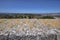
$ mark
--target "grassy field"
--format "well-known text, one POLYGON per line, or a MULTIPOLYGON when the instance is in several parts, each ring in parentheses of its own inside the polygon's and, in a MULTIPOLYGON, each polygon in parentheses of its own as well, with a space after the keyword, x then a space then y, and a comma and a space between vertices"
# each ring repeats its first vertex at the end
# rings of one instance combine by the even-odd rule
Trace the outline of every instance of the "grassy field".
POLYGON ((18 25, 20 26, 16 29, 18 30, 22 30, 24 28, 21 26, 26 25, 28 26, 28 28, 32 29, 30 28, 37 27, 37 25, 41 25, 42 23, 42 26, 55 27, 60 27, 60 19, 0 19, 0 30, 9 29, 13 27, 15 26, 13 25, 18 25))

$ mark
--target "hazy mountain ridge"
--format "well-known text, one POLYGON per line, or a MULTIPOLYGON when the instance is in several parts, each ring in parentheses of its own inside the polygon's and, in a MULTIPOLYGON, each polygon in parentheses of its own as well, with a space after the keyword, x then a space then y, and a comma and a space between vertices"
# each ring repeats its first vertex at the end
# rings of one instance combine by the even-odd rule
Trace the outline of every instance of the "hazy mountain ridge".
POLYGON ((34 18, 39 19, 53 19, 60 18, 60 13, 47 13, 43 14, 45 13, 40 14, 42 13, 39 14, 35 13, 37 14, 29 13, 0 13, 0 19, 6 18, 9 19, 15 18, 13 19, 17 18, 21 18, 21 19, 23 18, 34 19, 32 18, 36 19, 34 18))

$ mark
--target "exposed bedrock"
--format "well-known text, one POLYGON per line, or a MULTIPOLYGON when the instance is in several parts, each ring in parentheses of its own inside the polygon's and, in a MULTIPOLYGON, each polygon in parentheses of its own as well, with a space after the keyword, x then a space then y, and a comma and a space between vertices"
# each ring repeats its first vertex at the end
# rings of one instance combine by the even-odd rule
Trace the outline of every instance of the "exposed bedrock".
MULTIPOLYGON (((60 37, 57 38, 57 35, 55 35, 51 34, 51 35, 44 36, 40 35, 33 36, 33 35, 21 36, 12 35, 10 36, 6 36, 0 35, 0 40, 60 40, 60 37)), ((58 34, 58 36, 59 36, 59 35, 58 34)))

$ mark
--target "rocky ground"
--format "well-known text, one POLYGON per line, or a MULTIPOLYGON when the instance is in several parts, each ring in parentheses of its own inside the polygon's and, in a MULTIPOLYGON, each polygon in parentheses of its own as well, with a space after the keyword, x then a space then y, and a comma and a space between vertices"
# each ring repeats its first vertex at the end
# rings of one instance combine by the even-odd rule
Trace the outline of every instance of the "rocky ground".
POLYGON ((3 40, 5 38, 7 40, 9 39, 9 40, 59 40, 60 39, 60 19, 0 19, 0 40, 3 40), (15 35, 18 39, 15 39, 15 35), (22 39, 20 39, 21 37, 22 39), (49 36, 49 35, 51 35, 49 36), (34 36, 32 37, 32 36, 34 36), (6 37, 6 38, 5 37, 6 37), (33 38, 34 37, 34 38, 33 38))
POLYGON ((57 38, 57 35, 56 35, 50 34, 52 35, 43 36, 39 35, 35 36, 31 35, 23 36, 18 36, 14 35, 6 36, 0 35, 0 40, 60 40, 60 38, 57 38))

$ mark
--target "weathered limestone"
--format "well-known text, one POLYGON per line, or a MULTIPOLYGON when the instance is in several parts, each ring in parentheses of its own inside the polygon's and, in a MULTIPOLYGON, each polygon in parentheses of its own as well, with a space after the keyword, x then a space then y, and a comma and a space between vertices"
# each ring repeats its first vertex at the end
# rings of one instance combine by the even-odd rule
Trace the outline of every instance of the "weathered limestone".
POLYGON ((51 34, 51 35, 44 36, 40 35, 33 36, 33 35, 21 36, 12 35, 6 36, 0 35, 0 40, 60 40, 60 39, 57 39, 57 35, 55 35, 51 34))

